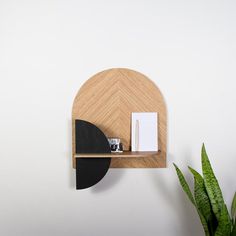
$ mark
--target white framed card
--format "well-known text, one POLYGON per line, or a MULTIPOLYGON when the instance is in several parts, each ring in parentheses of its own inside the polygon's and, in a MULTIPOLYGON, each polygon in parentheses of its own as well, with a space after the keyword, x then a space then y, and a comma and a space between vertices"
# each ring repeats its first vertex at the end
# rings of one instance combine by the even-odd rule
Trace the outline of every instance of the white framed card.
POLYGON ((158 151, 158 116, 157 112, 132 112, 131 123, 131 151, 158 151))

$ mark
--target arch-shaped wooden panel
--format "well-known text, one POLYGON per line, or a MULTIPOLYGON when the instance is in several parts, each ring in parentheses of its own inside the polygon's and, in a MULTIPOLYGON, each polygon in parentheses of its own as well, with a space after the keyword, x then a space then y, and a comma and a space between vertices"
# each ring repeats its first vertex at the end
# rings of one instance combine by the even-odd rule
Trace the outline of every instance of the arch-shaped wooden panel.
POLYGON ((116 168, 149 168, 166 167, 166 111, 166 106, 162 94, 156 85, 148 78, 144 75, 136 71, 123 68, 116 68, 103 71, 95 75, 85 82, 79 91, 74 100, 72 112, 72 116, 73 128, 72 133, 73 143, 73 162, 75 168, 75 120, 80 119, 88 121, 100 128, 107 137, 120 137, 124 146, 124 150, 130 150, 131 144, 131 112, 158 112, 158 145, 161 152, 156 156, 149 157, 113 158, 112 160, 111 167, 116 168))

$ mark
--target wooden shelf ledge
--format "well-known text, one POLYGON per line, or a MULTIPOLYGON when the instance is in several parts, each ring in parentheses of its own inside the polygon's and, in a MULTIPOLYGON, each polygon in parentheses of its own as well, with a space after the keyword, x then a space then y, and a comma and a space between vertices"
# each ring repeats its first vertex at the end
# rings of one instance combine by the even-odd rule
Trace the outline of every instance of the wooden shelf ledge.
POLYGON ((160 155, 161 151, 155 152, 157 151, 153 151, 137 152, 125 151, 121 153, 82 153, 76 154, 75 153, 74 158, 138 158, 142 157, 141 158, 145 157, 146 158, 155 157, 158 155, 160 155))

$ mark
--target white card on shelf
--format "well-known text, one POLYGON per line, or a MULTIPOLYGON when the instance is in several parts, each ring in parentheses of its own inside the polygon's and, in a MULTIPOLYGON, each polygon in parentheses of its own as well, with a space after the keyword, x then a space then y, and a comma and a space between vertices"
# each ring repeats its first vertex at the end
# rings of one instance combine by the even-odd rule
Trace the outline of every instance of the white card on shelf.
POLYGON ((132 112, 131 125, 131 151, 158 151, 158 116, 156 112, 132 112))

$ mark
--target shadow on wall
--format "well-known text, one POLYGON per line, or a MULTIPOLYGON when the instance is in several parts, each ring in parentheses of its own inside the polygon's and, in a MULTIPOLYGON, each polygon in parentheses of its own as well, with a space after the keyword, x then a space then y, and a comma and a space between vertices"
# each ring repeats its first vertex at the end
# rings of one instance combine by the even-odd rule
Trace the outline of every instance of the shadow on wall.
MULTIPOLYGON (((180 223, 181 232, 184 232, 184 235, 190 235, 194 236, 205 235, 203 230, 196 211, 190 202, 187 198, 180 185, 174 168, 172 163, 176 161, 174 157, 170 154, 168 154, 168 169, 163 169, 157 172, 150 172, 149 174, 150 180, 153 184, 156 191, 159 196, 162 195, 162 198, 170 208, 175 209, 176 213, 176 217, 180 223), (172 180, 167 180, 170 176, 175 179, 174 184, 172 180), (167 171, 172 173, 164 173, 160 174, 160 171, 167 171)), ((184 160, 190 165, 192 164, 188 162, 191 160, 191 154, 188 150, 184 156, 184 160)), ((192 182, 192 177, 188 171, 185 175, 187 182, 192 182)))
POLYGON ((68 121, 68 134, 67 138, 68 142, 68 152, 66 153, 66 157, 69 163, 68 166, 69 182, 69 188, 74 189, 76 188, 76 174, 75 170, 72 166, 72 137, 71 139, 72 135, 72 121, 70 118, 68 121))
MULTIPOLYGON (((201 223, 197 215, 196 211, 190 202, 187 198, 180 185, 174 168, 172 163, 177 161, 173 155, 169 154, 167 160, 170 160, 168 164, 168 169, 160 169, 160 171, 154 172, 150 172, 149 176, 157 192, 157 194, 162 196, 163 201, 165 201, 167 205, 174 209, 176 213, 176 217, 181 224, 179 227, 184 234, 185 235, 190 235, 195 236, 204 235, 204 232, 202 228, 201 223), (167 179, 170 177, 174 178, 171 180, 167 179), (167 177, 168 174, 168 178, 167 177)), ((191 164, 191 153, 187 150, 183 158, 185 162, 191 164)), ((186 171, 185 175, 187 182, 191 183, 193 181, 190 173, 186 171)))
POLYGON ((93 193, 97 193, 102 192, 114 187, 121 179, 125 174, 126 170, 124 169, 112 169, 110 168, 107 173, 102 180, 92 187, 91 190, 93 193))

